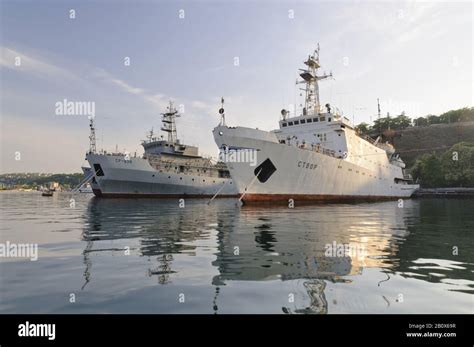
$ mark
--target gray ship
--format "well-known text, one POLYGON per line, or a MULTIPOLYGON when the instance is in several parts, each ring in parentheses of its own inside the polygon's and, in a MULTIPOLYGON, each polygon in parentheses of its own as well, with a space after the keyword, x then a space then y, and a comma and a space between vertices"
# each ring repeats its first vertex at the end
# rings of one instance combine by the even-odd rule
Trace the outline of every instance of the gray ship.
POLYGON ((97 152, 96 147, 94 119, 90 117, 90 148, 85 158, 90 163, 90 169, 86 168, 84 172, 90 182, 94 194, 99 197, 187 197, 191 198, 218 197, 232 197, 237 196, 237 191, 234 186, 228 170, 226 164, 222 162, 213 162, 211 158, 202 157, 198 153, 198 147, 183 144, 178 140, 175 119, 180 115, 171 101, 166 111, 162 116, 162 126, 161 130, 167 133, 167 140, 155 137, 153 129, 142 143, 145 154, 141 157, 127 153, 108 153, 104 151, 97 152))

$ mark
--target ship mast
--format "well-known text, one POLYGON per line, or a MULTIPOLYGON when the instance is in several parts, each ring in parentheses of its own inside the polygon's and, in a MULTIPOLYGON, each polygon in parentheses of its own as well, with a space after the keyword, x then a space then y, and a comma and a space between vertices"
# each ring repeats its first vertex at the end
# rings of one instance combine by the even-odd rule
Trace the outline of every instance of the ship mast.
POLYGON ((379 131, 379 136, 383 135, 382 134, 381 121, 381 110, 380 105, 379 98, 377 98, 378 115, 379 131))
POLYGON ((154 136, 154 131, 153 127, 152 127, 147 136, 147 137, 150 143, 151 141, 152 143, 154 136))
POLYGON ((89 118, 90 122, 90 136, 89 134, 90 146, 89 153, 96 153, 96 139, 94 121, 94 116, 90 116, 89 118))
POLYGON ((223 96, 222 98, 221 96, 221 108, 219 109, 219 113, 221 117, 220 126, 226 126, 225 119, 224 101, 224 100, 223 96))
POLYGON ((332 76, 332 72, 328 75, 329 74, 318 75, 317 72, 320 67, 319 56, 320 48, 318 43, 317 48, 312 55, 308 56, 308 59, 303 63, 308 67, 305 69, 298 69, 301 71, 300 76, 304 81, 297 81, 298 85, 299 84, 305 83, 305 89, 301 89, 305 91, 305 106, 303 110, 303 115, 314 115, 320 113, 321 110, 319 96, 319 88, 318 81, 325 79, 332 76))
POLYGON ((162 120, 163 126, 162 124, 161 130, 167 132, 168 134, 168 142, 172 143, 176 143, 177 141, 177 131, 176 127, 175 118, 180 116, 178 112, 174 106, 172 100, 171 102, 170 100, 168 108, 167 106, 167 112, 163 113, 162 114, 162 120))

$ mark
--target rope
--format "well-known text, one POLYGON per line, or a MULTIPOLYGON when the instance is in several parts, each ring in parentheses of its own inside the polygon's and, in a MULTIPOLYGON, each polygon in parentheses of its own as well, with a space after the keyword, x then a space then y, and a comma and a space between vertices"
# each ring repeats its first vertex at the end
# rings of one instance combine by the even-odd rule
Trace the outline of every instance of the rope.
POLYGON ((225 181, 224 183, 214 195, 207 204, 210 205, 210 204, 220 192, 224 187, 226 183, 225 181))
POLYGON ((77 192, 82 186, 90 181, 94 176, 96 172, 97 171, 94 171, 82 181, 80 183, 76 188, 72 190, 72 192, 73 194, 77 192))
POLYGON ((252 180, 248 186, 246 187, 244 192, 240 197, 238 201, 238 202, 242 202, 241 201, 247 192, 247 191, 253 184, 260 174, 262 170, 262 167, 257 174, 252 180))

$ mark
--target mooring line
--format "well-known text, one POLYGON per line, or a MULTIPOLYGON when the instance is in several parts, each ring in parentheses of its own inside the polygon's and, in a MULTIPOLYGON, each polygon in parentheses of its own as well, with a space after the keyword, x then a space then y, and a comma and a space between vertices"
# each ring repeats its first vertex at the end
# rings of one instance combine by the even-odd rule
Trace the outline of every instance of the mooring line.
POLYGON ((242 202, 241 201, 247 192, 248 190, 253 184, 260 174, 263 168, 261 168, 257 174, 252 180, 248 186, 246 187, 244 192, 240 197, 238 201, 238 202, 242 202))
POLYGON ((210 205, 210 204, 220 192, 224 187, 226 183, 224 180, 224 183, 220 189, 219 187, 219 189, 210 200, 207 204, 210 205))

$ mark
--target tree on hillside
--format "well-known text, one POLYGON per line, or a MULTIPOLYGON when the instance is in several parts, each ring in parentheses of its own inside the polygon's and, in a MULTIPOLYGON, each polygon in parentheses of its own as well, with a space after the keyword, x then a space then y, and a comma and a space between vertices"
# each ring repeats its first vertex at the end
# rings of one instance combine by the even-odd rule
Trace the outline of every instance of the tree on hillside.
POLYGON ((438 116, 433 115, 429 115, 428 114, 427 119, 429 125, 434 124, 439 124, 440 122, 440 120, 438 116))
POLYGON ((371 128, 367 123, 363 122, 361 123, 355 127, 356 131, 360 134, 364 135, 368 133, 371 129, 371 128))
POLYGON ((444 187, 474 187, 474 142, 462 142, 454 145, 441 156, 434 154, 426 154, 418 158, 413 167, 412 172, 414 179, 419 181, 423 187, 427 188, 444 187))
POLYGON ((412 172, 413 178, 421 183, 422 187, 429 188, 439 187, 443 186, 443 175, 441 169, 441 163, 438 157, 433 153, 431 154, 425 154, 418 158, 413 167, 412 172))
POLYGON ((383 118, 377 119, 373 122, 374 124, 372 128, 372 129, 377 131, 378 132, 382 132, 385 130, 389 129, 390 125, 390 117, 385 117, 383 118))
POLYGON ((445 182, 447 186, 455 187, 474 187, 474 142, 462 142, 452 146, 449 150, 444 153, 441 159, 441 164, 445 182))
POLYGON ((394 129, 399 130, 404 129, 410 126, 411 124, 411 119, 403 113, 402 114, 392 119, 391 120, 391 128, 394 129))
POLYGON ((426 126, 428 125, 428 121, 427 118, 423 117, 419 117, 414 120, 414 126, 426 126))
POLYGON ((439 116, 441 124, 442 123, 450 123, 459 122, 470 121, 474 121, 474 107, 468 108, 466 108, 468 107, 456 110, 452 110, 444 113, 439 116))

